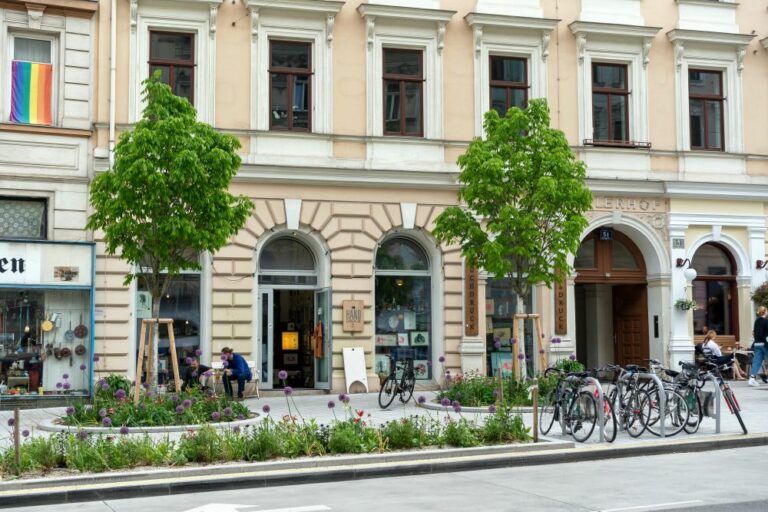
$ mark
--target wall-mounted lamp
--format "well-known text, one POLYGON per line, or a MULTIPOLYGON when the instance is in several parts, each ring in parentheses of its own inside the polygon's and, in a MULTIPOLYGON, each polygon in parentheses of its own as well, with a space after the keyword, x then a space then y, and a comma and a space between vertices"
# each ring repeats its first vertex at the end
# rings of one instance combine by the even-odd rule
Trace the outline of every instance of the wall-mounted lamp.
POLYGON ((697 271, 691 267, 691 263, 690 259, 686 258, 677 258, 676 263, 676 268, 681 268, 685 267, 684 274, 687 283, 692 282, 697 276, 697 271))
POLYGON ((761 270, 759 269, 764 269, 768 263, 768 260, 762 260, 758 259, 757 261, 756 259, 756 269, 761 270))
POLYGON ((676 263, 676 267, 680 268, 683 267, 690 267, 691 261, 690 263, 690 259, 686 258, 686 259, 681 258, 677 258, 676 263))

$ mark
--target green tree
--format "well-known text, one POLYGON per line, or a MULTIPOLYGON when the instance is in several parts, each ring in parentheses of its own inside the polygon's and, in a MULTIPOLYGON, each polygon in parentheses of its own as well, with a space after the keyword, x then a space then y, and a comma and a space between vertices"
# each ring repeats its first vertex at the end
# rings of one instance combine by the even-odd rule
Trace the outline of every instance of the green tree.
POLYGON ((436 220, 435 236, 440 242, 458 243, 468 264, 485 270, 496 278, 510 278, 512 291, 518 296, 518 312, 524 311, 532 286, 541 283, 551 286, 554 281, 570 271, 566 257, 578 249, 582 233, 589 224, 583 213, 591 208, 592 196, 586 185, 586 166, 575 158, 563 133, 550 127, 550 117, 546 99, 533 99, 525 111, 513 106, 503 118, 494 110, 487 112, 484 119, 485 137, 473 140, 464 154, 459 157, 460 177, 459 206, 449 207, 436 220))
MULTIPOLYGON (((125 285, 140 277, 152 297, 152 316, 159 319, 161 299, 166 293, 173 278, 186 269, 200 269, 199 253, 216 252, 243 226, 254 204, 247 198, 230 194, 228 188, 242 161, 236 152, 240 145, 236 138, 216 132, 210 125, 197 121, 195 108, 185 99, 174 95, 168 85, 159 82, 159 73, 143 82, 143 97, 146 103, 142 118, 133 129, 122 134, 116 147, 114 166, 110 171, 97 175, 91 184, 90 201, 94 211, 87 221, 87 229, 102 230, 107 254, 119 254, 133 269, 125 278, 125 285)), ((158 329, 154 329, 154 353, 150 355, 157 366, 158 329)), ((151 384, 156 387, 156 372, 151 384)))

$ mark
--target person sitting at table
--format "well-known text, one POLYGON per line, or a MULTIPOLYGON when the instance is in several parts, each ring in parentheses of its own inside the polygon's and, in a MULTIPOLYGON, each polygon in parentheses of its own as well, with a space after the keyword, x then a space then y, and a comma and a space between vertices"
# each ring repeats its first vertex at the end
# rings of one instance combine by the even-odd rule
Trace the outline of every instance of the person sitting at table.
MULTIPOLYGON (((711 355, 712 362, 719 365, 728 364, 732 364, 734 357, 734 353, 723 355, 721 348, 715 341, 717 335, 714 330, 709 330, 701 344, 701 348, 706 352, 708 350, 711 355)), ((743 379, 744 377, 737 366, 734 365, 734 378, 739 379, 743 379)))
POLYGON ((245 383, 252 379, 252 374, 245 359, 240 354, 235 354, 232 348, 226 347, 221 349, 222 359, 229 363, 225 365, 223 383, 225 392, 229 398, 233 398, 232 380, 236 380, 238 384, 238 400, 242 399, 245 383))
POLYGON ((210 370, 210 367, 200 364, 196 358, 192 358, 190 364, 186 369, 183 376, 182 391, 192 387, 198 387, 205 388, 207 379, 204 375, 204 373, 210 370))

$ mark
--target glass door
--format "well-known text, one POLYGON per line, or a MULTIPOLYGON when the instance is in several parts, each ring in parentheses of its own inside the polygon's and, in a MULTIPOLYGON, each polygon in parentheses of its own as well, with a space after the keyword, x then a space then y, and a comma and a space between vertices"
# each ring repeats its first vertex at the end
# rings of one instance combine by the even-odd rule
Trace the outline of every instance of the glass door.
POLYGON ((322 339, 313 338, 314 344, 313 348, 315 365, 315 387, 318 389, 330 389, 330 383, 332 352, 332 345, 331 340, 332 330, 331 307, 331 292, 330 288, 315 291, 315 326, 322 325, 320 331, 322 334, 322 339))
POLYGON ((258 334, 259 339, 258 350, 259 359, 257 364, 260 369, 260 387, 263 389, 272 389, 273 385, 273 342, 274 338, 273 315, 274 309, 273 294, 273 290, 270 289, 261 291, 259 298, 259 308, 260 314, 258 334))

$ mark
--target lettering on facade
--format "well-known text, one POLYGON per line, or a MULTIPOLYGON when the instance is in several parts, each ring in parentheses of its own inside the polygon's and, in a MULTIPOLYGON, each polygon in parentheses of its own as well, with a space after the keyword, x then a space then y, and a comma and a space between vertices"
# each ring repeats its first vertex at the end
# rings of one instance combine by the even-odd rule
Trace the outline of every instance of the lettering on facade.
POLYGON ((346 332, 358 332, 364 330, 364 302, 361 300, 346 300, 342 302, 343 320, 343 330, 346 332))
POLYGON ((606 196, 595 196, 593 200, 593 210, 615 210, 631 212, 663 212, 667 211, 666 200, 653 198, 612 197, 606 196))
POLYGON ((465 267, 465 336, 479 336, 478 308, 478 270, 475 268, 465 267))
POLYGON ((15 274, 22 274, 26 272, 25 264, 25 260, 22 258, 11 258, 9 259, 4 257, 0 259, 0 274, 4 274, 8 272, 15 274))
POLYGON ((672 242, 673 249, 684 249, 685 247, 685 239, 683 238, 674 238, 673 237, 672 242))
POLYGON ((567 335, 567 286, 561 281, 557 280, 554 284, 555 306, 555 334, 560 335, 567 335))

